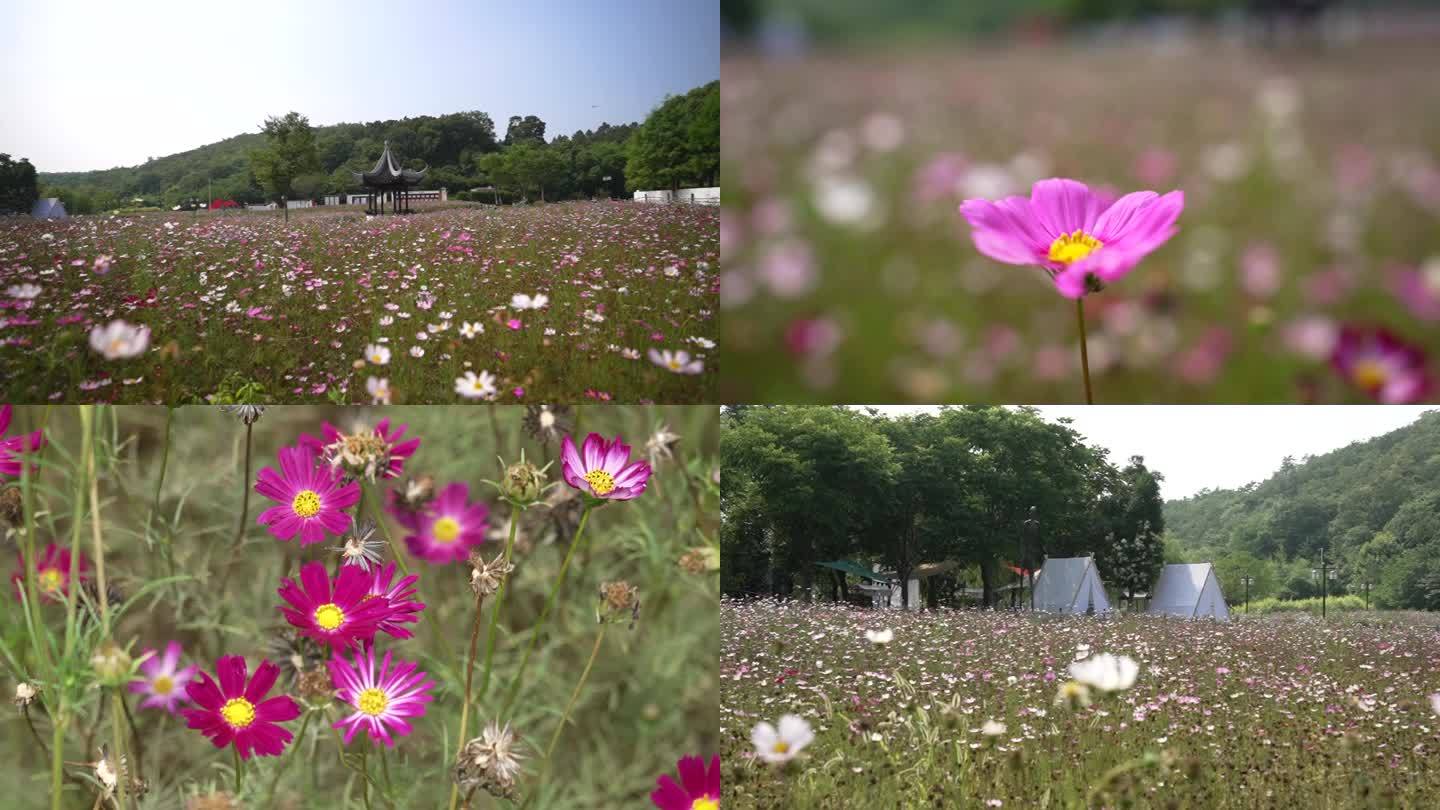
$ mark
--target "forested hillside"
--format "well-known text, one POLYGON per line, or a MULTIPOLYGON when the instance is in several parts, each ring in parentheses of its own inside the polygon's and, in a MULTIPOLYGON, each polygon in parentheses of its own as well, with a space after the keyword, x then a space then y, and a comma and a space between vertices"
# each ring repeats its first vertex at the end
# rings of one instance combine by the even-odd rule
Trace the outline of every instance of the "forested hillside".
POLYGON ((1372 596, 1379 606, 1440 609, 1440 411, 1431 411, 1408 427, 1319 456, 1285 460, 1283 467, 1267 480, 1236 490, 1208 490, 1186 499, 1166 502, 1164 512, 1172 551, 1196 561, 1213 559, 1232 603, 1240 594, 1239 578, 1247 573, 1255 578, 1251 596, 1307 597, 1320 593, 1310 569, 1317 567, 1322 547, 1328 559, 1339 563, 1337 588, 1363 594, 1365 581, 1372 584, 1372 596))
MULTIPOLYGON (((453 193, 484 186, 530 198, 562 199, 577 196, 622 196, 635 187, 668 188, 691 184, 712 184, 718 171, 719 149, 718 81, 661 102, 644 123, 605 124, 566 135, 547 132, 546 122, 534 115, 511 117, 501 133, 488 113, 479 111, 313 127, 321 171, 296 183, 308 196, 358 190, 350 173, 371 169, 388 139, 393 152, 410 168, 430 167, 422 188, 447 187, 453 193)), ((251 154, 267 145, 265 136, 257 131, 170 156, 153 158, 138 166, 79 172, 49 173, 37 166, 43 196, 62 196, 72 214, 99 211, 140 203, 169 207, 212 198, 256 203, 268 198, 252 171, 251 154)))

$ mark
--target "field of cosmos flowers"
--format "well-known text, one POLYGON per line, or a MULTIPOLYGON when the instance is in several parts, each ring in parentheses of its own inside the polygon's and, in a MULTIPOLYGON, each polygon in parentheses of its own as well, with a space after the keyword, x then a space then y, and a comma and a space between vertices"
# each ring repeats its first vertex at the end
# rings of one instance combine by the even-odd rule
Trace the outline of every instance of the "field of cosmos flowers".
POLYGON ((273 212, 83 216, 60 222, 10 220, 0 225, 0 390, 10 401, 195 403, 238 400, 260 402, 434 403, 478 399, 507 402, 610 400, 678 403, 712 401, 717 371, 715 308, 718 291, 718 214, 713 208, 605 202, 515 207, 443 207, 400 219, 318 209, 292 213, 288 223, 273 212))
POLYGON ((713 407, 591 405, 578 406, 404 407, 277 406, 84 406, 0 408, 0 510, 11 585, 0 624, 0 658, 14 703, 0 738, 0 803, 7 808, 599 808, 654 805, 667 809, 719 798, 717 749, 718 519, 717 413, 713 407))
POLYGON ((1440 625, 1431 614, 1384 614, 1322 622, 1311 616, 1244 618, 1228 624, 1129 615, 1116 618, 1052 617, 1005 611, 876 612, 838 605, 726 601, 721 604, 721 746, 728 808, 920 807, 1413 808, 1433 806, 1440 779, 1432 761, 1440 750, 1440 625))
POLYGON ((1090 377, 1096 402, 1408 402, 1433 398, 1440 313, 1440 85, 1433 81, 1440 59, 1432 43, 1393 28, 1320 47, 1270 50, 1212 38, 1154 37, 1120 43, 1028 43, 990 49, 929 47, 819 51, 774 59, 738 52, 722 62, 723 174, 726 196, 721 218, 723 336, 732 361, 719 389, 726 402, 1057 402, 1085 400, 1076 296, 1083 295, 1090 377), (1072 197, 1035 183, 1069 177, 1089 187, 1072 197))

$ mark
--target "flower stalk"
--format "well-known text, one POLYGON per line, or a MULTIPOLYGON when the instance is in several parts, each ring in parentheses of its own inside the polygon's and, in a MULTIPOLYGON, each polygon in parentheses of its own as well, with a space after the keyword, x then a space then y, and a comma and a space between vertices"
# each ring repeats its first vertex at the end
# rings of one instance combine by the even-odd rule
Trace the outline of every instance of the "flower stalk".
POLYGON ((1081 362, 1086 404, 1094 404, 1088 362, 1088 356, 1084 313, 1083 296, 1076 299, 1076 308, 1080 345, 1081 362))

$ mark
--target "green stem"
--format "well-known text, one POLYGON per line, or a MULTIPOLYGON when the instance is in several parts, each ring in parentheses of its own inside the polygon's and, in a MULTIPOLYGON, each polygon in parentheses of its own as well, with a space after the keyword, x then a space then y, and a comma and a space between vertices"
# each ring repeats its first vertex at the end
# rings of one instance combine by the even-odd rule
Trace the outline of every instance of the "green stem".
MULTIPOLYGON (((493 655, 497 641, 499 615, 507 594, 509 577, 507 576, 501 582, 492 611, 483 670, 479 692, 479 696, 483 698, 487 691, 492 669, 493 655)), ((504 560, 507 565, 510 561, 519 517, 521 510, 512 506, 509 523, 508 537, 504 553, 504 560)))
POLYGON ((380 499, 374 489, 374 484, 367 481, 362 481, 362 496, 371 510, 371 514, 373 519, 382 532, 403 575, 409 576, 409 567, 401 550, 397 544, 379 507, 380 499))
POLYGON ((382 766, 382 770, 387 798, 393 804, 393 787, 389 771, 387 749, 384 745, 379 747, 382 766))
POLYGON ((131 740, 133 747, 135 773, 139 778, 143 778, 143 751, 142 742, 136 725, 123 692, 117 689, 117 695, 131 734, 131 740))
POLYGON ((56 714, 52 716, 51 773, 51 810, 61 810, 62 806, 63 743, 65 726, 64 706, 62 697, 61 705, 56 714))
POLYGON ((1083 301, 1083 296, 1076 299, 1076 310, 1080 341, 1081 358, 1086 404, 1094 404, 1089 369, 1083 301))
POLYGON ((280 778, 293 758, 292 753, 302 744, 313 714, 311 711, 306 711, 299 731, 293 744, 287 750, 285 757, 276 769, 267 789, 263 806, 268 807, 273 806, 273 797, 280 778))
POLYGON ((234 756, 235 778, 235 795, 238 801, 242 790, 243 784, 243 762, 240 757, 238 750, 238 746, 232 745, 232 752, 234 756))
POLYGON ((593 666, 604 638, 608 624, 601 625, 587 663, 571 695, 560 720, 547 746, 545 753, 545 761, 542 765, 542 773, 548 768, 548 764, 561 734, 568 721, 573 708, 593 666))
MULTIPOLYGON (((98 598, 101 616, 102 636, 110 637, 110 621, 108 613, 108 592, 104 562, 104 550, 99 513, 98 483, 95 466, 95 451, 93 438, 89 443, 85 461, 86 475, 88 481, 92 535, 97 577, 98 598)), ((89 429, 89 422, 87 418, 87 434, 89 429)))
POLYGON ((530 641, 522 658, 520 666, 511 682, 499 716, 506 716, 516 697, 529 661, 537 645, 540 634, 553 607, 571 561, 577 548, 581 543, 592 507, 588 502, 584 509, 574 537, 565 556, 544 607, 531 634, 530 641))
POLYGON ((242 479, 242 508, 230 552, 217 593, 223 594, 236 558, 242 543, 248 516, 248 504, 251 490, 250 481, 252 446, 253 423, 246 423, 246 430, 244 472, 242 479))
MULTIPOLYGON (((165 427, 162 446, 162 458, 158 477, 155 485, 151 508, 146 520, 146 528, 147 538, 152 527, 155 514, 158 510, 165 476, 168 465, 168 454, 170 442, 173 410, 167 405, 165 427)), ((167 531, 164 536, 162 546, 168 569, 169 576, 175 576, 172 541, 171 534, 167 531)))
MULTIPOLYGON (((465 665, 465 692, 459 734, 457 744, 457 760, 459 755, 459 749, 463 749, 465 742, 471 703, 474 662, 481 623, 484 597, 477 593, 475 604, 475 611, 470 638, 469 650, 465 665)), ((452 781, 449 803, 450 810, 455 810, 458 798, 458 785, 452 781)))
MULTIPOLYGON (((111 717, 112 735, 110 755, 112 759, 110 763, 116 775, 116 799, 118 810, 123 810, 127 806, 128 776, 121 766, 121 761, 123 757, 123 738, 121 728, 121 712, 116 706, 112 705, 111 717)), ((118 686, 112 693, 112 704, 118 704, 120 700, 118 686)))
POLYGON ((370 810, 371 806, 369 795, 369 786, 370 778, 368 772, 368 746, 361 747, 360 760, 360 768, 362 776, 362 797, 366 810, 370 810))

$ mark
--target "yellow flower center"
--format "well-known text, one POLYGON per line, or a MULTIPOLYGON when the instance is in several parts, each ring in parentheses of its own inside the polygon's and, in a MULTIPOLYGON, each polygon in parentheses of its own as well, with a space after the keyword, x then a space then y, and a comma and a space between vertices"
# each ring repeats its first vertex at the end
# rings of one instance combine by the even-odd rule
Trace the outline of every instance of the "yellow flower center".
POLYGON ((615 489, 615 484, 613 476, 605 470, 590 470, 584 475, 584 479, 590 486, 595 495, 603 497, 615 489))
POLYGON ((221 710, 222 717, 228 724, 237 729, 243 729, 252 724, 255 718, 255 708, 246 698, 233 698, 228 700, 221 710))
POLYGON ((296 515, 303 518, 311 518, 320 511, 321 505, 320 497, 315 491, 307 489, 299 492, 293 499, 292 508, 296 515))
POLYGON ((335 603, 326 603, 316 608, 314 612, 314 619, 320 627, 328 631, 332 631, 336 629, 343 623, 345 616, 342 610, 335 603))
POLYGON ((443 517, 435 521, 432 528, 432 532, 436 540, 443 543, 453 543, 459 536, 461 528, 459 522, 453 518, 449 517, 443 517))
POLYGON ((174 684, 171 677, 162 675, 152 682, 152 688, 155 693, 162 695, 167 695, 174 689, 174 684))
POLYGON ((370 688, 363 691, 358 695, 357 706, 361 712, 373 716, 380 714, 387 708, 388 700, 384 692, 377 688, 370 688))
POLYGON ((1384 364, 1375 360, 1362 360, 1356 364, 1352 371, 1352 377, 1356 385, 1365 390, 1375 390, 1381 388, 1385 383, 1389 375, 1388 370, 1384 364))
POLYGON ((783 741, 777 741, 773 747, 773 752, 777 754, 784 754, 788 752, 790 747, 788 743, 783 741))
POLYGON ((691 806, 691 810, 719 810, 720 806, 718 800, 708 797, 702 797, 694 800, 691 806))
POLYGON ((1052 261, 1060 264, 1067 265, 1084 258, 1103 246, 1099 240, 1080 229, 1076 229, 1073 233, 1063 234, 1054 241, 1050 247, 1047 257, 1052 261))
POLYGON ((680 362, 676 359, 672 358, 667 364, 671 371, 676 371, 680 370, 681 366, 680 362))
POLYGON ((63 575, 57 568, 48 568, 40 571, 38 577, 41 588, 45 591, 59 591, 62 585, 63 575))

